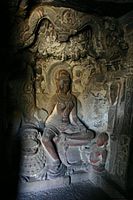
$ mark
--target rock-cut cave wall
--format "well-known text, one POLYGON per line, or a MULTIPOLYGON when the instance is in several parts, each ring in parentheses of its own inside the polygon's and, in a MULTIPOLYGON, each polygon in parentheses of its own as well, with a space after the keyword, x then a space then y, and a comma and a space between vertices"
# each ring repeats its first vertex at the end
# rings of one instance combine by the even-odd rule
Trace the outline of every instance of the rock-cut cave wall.
POLYGON ((56 90, 55 77, 56 72, 60 69, 64 69, 68 71, 72 78, 72 93, 76 96, 78 101, 77 106, 78 115, 85 125, 96 132, 98 136, 101 132, 105 132, 109 135, 108 150, 108 156, 105 164, 105 168, 110 177, 114 180, 121 186, 125 188, 127 183, 127 173, 131 139, 132 109, 132 105, 133 91, 132 87, 133 83, 131 53, 131 46, 129 38, 125 36, 122 22, 112 17, 99 17, 96 15, 81 12, 70 8, 60 7, 56 7, 49 5, 42 4, 36 6, 26 13, 22 6, 18 11, 11 37, 11 44, 14 50, 11 55, 11 64, 13 66, 13 71, 8 73, 7 97, 8 101, 7 112, 11 114, 8 117, 8 123, 12 130, 12 134, 17 134, 23 118, 29 119, 33 115, 40 121, 45 123, 48 113, 49 100, 56 90))

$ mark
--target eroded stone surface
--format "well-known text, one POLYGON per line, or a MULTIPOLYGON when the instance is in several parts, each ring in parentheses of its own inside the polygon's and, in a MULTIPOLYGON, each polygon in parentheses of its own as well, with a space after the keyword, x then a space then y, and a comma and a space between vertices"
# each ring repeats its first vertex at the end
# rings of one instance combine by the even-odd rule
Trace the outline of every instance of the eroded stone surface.
MULTIPOLYGON (((120 185, 125 186, 126 175, 130 144, 131 130, 131 121, 132 115, 130 111, 132 110, 131 104, 132 100, 132 46, 131 42, 132 33, 124 35, 124 30, 128 28, 123 23, 122 18, 120 21, 109 17, 99 17, 95 15, 84 13, 70 8, 60 7, 56 7, 44 4, 36 6, 30 11, 29 15, 25 15, 26 10, 22 8, 22 13, 18 13, 19 19, 17 23, 17 28, 13 34, 16 44, 16 50, 21 49, 22 54, 17 53, 14 57, 13 63, 20 66, 14 70, 17 75, 9 74, 9 80, 8 89, 10 92, 9 99, 9 107, 13 113, 9 116, 9 120, 12 125, 12 130, 13 134, 18 133, 20 126, 24 126, 29 123, 34 126, 42 133, 45 126, 45 122, 48 116, 48 112, 47 108, 51 97, 55 94, 56 86, 54 77, 59 69, 68 71, 72 78, 71 93, 77 97, 77 113, 80 120, 90 129, 94 130, 98 136, 101 132, 107 132, 109 136, 109 141, 107 146, 108 154, 107 161, 104 168, 112 175, 118 183, 120 179, 120 185), (27 51, 24 50, 26 46, 27 51)), ((70 148, 69 155, 73 155, 75 151, 70 148)), ((72 161, 73 156, 70 156, 69 161, 72 161)))

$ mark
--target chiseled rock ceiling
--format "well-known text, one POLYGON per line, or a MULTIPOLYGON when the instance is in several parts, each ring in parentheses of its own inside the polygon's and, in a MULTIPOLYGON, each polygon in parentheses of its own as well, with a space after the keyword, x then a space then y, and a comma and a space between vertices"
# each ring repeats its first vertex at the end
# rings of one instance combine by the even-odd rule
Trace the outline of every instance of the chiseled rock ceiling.
POLYGON ((133 10, 133 0, 92 0, 70 0, 34 0, 31 2, 30 2, 26 0, 17 1, 19 0, 14 0, 14 2, 18 2, 19 5, 19 2, 23 2, 22 5, 24 5, 28 4, 29 8, 30 7, 33 5, 35 5, 41 3, 46 3, 55 5, 60 6, 68 7, 76 9, 82 11, 95 13, 99 15, 104 15, 108 16, 119 17, 123 15, 132 10, 133 10))

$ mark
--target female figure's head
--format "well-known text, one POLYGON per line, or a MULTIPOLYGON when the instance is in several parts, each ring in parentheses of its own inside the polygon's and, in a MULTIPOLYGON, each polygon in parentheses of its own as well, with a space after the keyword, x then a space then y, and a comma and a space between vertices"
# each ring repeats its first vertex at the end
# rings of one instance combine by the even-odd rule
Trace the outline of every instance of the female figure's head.
POLYGON ((62 69, 57 72, 55 77, 57 89, 57 93, 61 93, 66 94, 70 91, 71 82, 71 78, 69 72, 67 70, 63 69, 62 69))

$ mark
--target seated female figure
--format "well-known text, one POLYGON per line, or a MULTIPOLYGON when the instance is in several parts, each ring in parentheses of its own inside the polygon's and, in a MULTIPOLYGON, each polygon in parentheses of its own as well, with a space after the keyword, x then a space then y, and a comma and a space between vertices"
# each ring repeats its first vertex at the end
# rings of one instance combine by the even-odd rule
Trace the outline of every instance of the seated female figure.
POLYGON ((71 93, 71 78, 69 72, 66 70, 62 69, 57 72, 55 79, 57 88, 56 94, 51 98, 51 99, 48 105, 48 109, 49 115, 45 123, 45 127, 43 135, 43 143, 49 155, 52 159, 54 161, 60 162, 60 160, 58 154, 55 149, 53 143, 53 138, 58 135, 58 136, 63 134, 72 142, 74 139, 75 145, 83 145, 88 143, 91 138, 92 140, 95 136, 95 132, 91 130, 86 127, 80 120, 77 115, 77 100, 75 96, 71 93))

